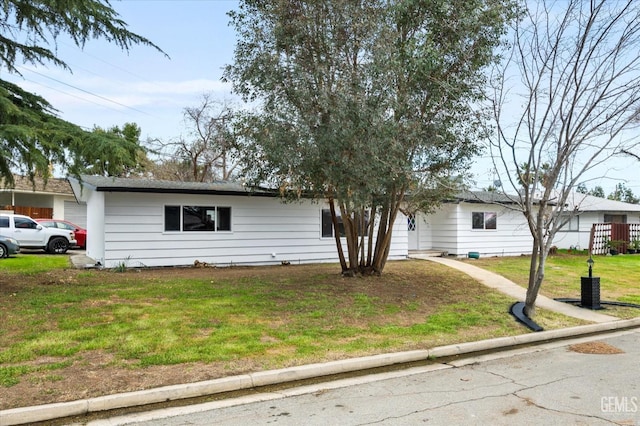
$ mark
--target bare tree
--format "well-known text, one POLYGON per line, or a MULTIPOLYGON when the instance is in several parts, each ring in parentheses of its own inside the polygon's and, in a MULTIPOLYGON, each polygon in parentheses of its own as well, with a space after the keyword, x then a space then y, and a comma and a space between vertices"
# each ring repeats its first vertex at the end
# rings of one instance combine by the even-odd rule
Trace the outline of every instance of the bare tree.
POLYGON ((211 94, 204 94, 199 105, 185 108, 183 112, 185 124, 188 130, 187 135, 168 142, 157 141, 157 151, 165 158, 155 169, 154 176, 165 179, 202 182, 220 180, 232 180, 238 165, 236 139, 233 129, 234 109, 228 101, 220 101, 213 98, 211 94))
POLYGON ((541 1, 529 2, 530 7, 513 29, 513 43, 498 73, 491 98, 496 127, 490 146, 496 172, 519 194, 517 208, 525 215, 533 240, 529 279, 524 310, 530 317, 535 313, 535 302, 544 278, 546 259, 556 233, 577 211, 567 212, 565 208, 577 184, 585 180, 585 174, 611 160, 613 156, 633 148, 638 142, 637 135, 628 131, 637 127, 640 101, 640 4, 636 1, 592 0, 568 0, 557 2, 541 1))

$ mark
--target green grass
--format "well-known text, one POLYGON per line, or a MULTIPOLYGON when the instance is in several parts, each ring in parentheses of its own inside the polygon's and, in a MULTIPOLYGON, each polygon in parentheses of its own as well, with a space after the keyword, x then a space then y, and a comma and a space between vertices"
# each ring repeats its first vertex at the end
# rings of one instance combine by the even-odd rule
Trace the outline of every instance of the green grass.
MULTIPOLYGON (((601 301, 616 301, 640 304, 640 255, 620 255, 616 256, 594 256, 593 276, 600 277, 601 293, 601 301)), ((580 298, 581 276, 588 276, 587 254, 572 254, 562 253, 548 257, 545 272, 545 277, 541 287, 541 294, 554 298, 580 298)), ((502 275, 523 287, 527 287, 530 257, 501 257, 499 258, 487 258, 468 261, 470 263, 502 275)), ((626 318, 640 316, 640 310, 631 308, 606 307, 605 313, 626 318)))
MULTIPOLYGON (((101 271, 65 270, 68 260, 66 256, 23 255, 0 261, 0 310, 3 320, 0 330, 0 387, 8 388, 21 382, 25 376, 35 384, 61 382, 67 366, 81 364, 88 354, 104 354, 110 365, 125 369, 200 363, 218 367, 229 374, 387 352, 417 349, 529 332, 506 313, 514 300, 481 285, 466 275, 441 265, 420 261, 390 262, 382 277, 342 279, 337 265, 315 265, 263 268, 186 269, 101 271)), ((635 301, 639 300, 640 256, 596 257, 595 272, 602 277, 604 299, 635 301)), ((586 272, 586 256, 557 256, 549 259, 547 279, 542 293, 555 297, 579 297, 579 277, 586 272)), ((521 284, 526 285, 528 258, 495 258, 472 261, 475 265, 496 271, 521 284)), ((581 321, 538 309, 536 321, 547 329, 579 325, 581 321)), ((628 317, 636 314, 621 312, 628 317)))
POLYGON ((31 254, 18 254, 8 258, 0 259, 0 272, 5 271, 20 274, 32 275, 52 270, 53 269, 61 269, 69 267, 69 260, 68 256, 60 255, 53 255, 39 254, 35 255, 31 254))
MULTIPOLYGON (((240 361, 249 363, 256 368, 271 368, 389 351, 407 350, 494 336, 526 333, 506 312, 512 300, 480 285, 469 277, 439 265, 418 261, 391 263, 383 277, 343 279, 335 265, 264 269, 264 275, 249 267, 244 274, 225 277, 226 271, 212 271, 203 278, 182 278, 179 271, 142 279, 145 275, 134 270, 117 273, 106 271, 61 271, 56 274, 32 272, 30 284, 22 284, 19 276, 26 274, 27 259, 15 258, 15 270, 0 277, 15 284, 1 289, 0 307, 4 325, 0 330, 0 386, 12 386, 23 376, 46 367, 33 365, 37 360, 52 359, 56 362, 43 363, 55 371, 92 350, 108 353, 116 363, 132 368, 200 362, 232 365, 240 361)), ((52 268, 60 268, 62 256, 32 256, 52 268)))

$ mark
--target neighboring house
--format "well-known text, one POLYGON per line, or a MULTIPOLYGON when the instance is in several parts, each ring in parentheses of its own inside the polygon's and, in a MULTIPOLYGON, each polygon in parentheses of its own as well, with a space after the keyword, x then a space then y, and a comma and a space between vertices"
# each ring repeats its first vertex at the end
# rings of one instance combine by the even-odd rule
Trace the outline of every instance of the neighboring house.
MULTIPOLYGON (((87 203, 87 255, 105 267, 130 266, 166 266, 193 265, 196 261, 218 266, 279 264, 283 262, 299 263, 334 262, 338 260, 332 226, 326 205, 308 200, 283 204, 277 192, 265 190, 250 191, 239 183, 207 183, 162 181, 91 176, 82 176, 81 179, 68 178, 77 199, 87 203)), ((406 259, 408 255, 406 218, 400 215, 394 227, 389 260, 406 259)))
POLYGON ((640 223, 640 205, 627 203, 593 196, 584 194, 576 193, 567 201, 567 210, 572 211, 576 209, 578 214, 570 220, 556 236, 553 243, 559 248, 567 249, 572 248, 588 249, 589 245, 590 235, 593 224, 610 223, 640 223))
POLYGON ((532 250, 532 238, 524 217, 522 213, 509 208, 514 202, 512 198, 501 193, 484 191, 471 191, 461 193, 456 197, 443 203, 435 213, 428 215, 420 214, 408 218, 408 250, 430 250, 439 251, 451 256, 466 257, 472 252, 483 256, 508 256, 530 254, 532 250))
POLYGON ((13 187, 0 187, 0 210, 26 215, 36 219, 45 218, 66 219, 82 226, 86 221, 86 206, 78 203, 75 198, 70 186, 66 179, 49 178, 46 182, 41 178, 36 177, 33 182, 27 177, 15 175, 13 187))

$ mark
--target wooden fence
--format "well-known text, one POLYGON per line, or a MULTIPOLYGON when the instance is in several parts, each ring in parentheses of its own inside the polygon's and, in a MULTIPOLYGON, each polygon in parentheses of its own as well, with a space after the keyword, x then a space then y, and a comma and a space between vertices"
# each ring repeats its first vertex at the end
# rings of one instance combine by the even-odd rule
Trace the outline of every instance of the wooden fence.
POLYGON ((53 218, 53 208, 38 207, 18 206, 4 205, 6 206, 0 206, 0 210, 12 211, 17 214, 25 215, 35 219, 53 218))
POLYGON ((623 223, 599 223, 592 225, 590 236, 589 249, 592 254, 607 254, 611 248, 615 248, 621 253, 626 253, 628 249, 632 247, 632 242, 636 240, 640 240, 640 223, 625 224, 623 223))

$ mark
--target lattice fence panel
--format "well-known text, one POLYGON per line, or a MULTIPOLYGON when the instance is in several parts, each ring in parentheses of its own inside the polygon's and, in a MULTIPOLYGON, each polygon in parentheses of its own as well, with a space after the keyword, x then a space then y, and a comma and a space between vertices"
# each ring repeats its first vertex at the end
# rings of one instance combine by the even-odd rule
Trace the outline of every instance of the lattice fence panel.
POLYGON ((611 239, 611 231, 612 223, 596 223, 592 225, 590 240, 590 244, 589 249, 591 253, 595 255, 608 253, 607 241, 611 239))

